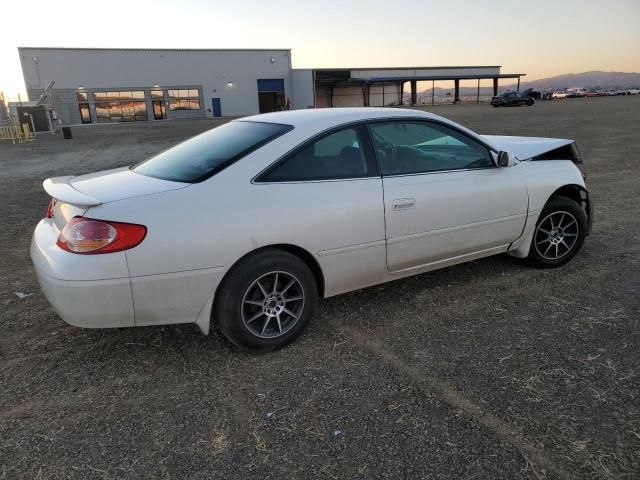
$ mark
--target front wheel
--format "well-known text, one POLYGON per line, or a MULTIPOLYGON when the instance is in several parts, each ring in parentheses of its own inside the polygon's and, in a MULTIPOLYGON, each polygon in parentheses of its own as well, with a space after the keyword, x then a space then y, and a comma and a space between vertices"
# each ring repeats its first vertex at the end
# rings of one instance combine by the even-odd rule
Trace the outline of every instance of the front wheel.
POLYGON ((533 98, 529 98, 526 103, 527 106, 531 106, 534 105, 535 102, 533 98))
POLYGON ((313 275, 304 262, 290 253, 275 249, 262 250, 242 260, 233 268, 223 282, 216 296, 214 312, 214 320, 224 335, 241 350, 268 351, 282 347, 296 339, 304 330, 314 313, 317 300, 317 286, 313 275))
POLYGON ((585 239, 588 225, 586 213, 578 203, 566 197, 553 196, 547 203, 541 213, 535 228, 528 259, 531 263, 540 268, 551 268, 560 266, 569 261, 581 248, 585 239))

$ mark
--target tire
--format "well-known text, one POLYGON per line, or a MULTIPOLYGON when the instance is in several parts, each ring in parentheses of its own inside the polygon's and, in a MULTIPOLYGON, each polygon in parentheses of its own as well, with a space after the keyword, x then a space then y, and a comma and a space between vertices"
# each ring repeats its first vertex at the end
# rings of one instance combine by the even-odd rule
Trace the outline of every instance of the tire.
POLYGON ((531 98, 529 98, 526 103, 527 106, 531 106, 534 105, 535 101, 531 98))
POLYGON ((229 341, 242 350, 249 351, 271 351, 285 346, 301 335, 315 312, 318 294, 315 278, 307 265, 294 255, 277 249, 266 249, 245 258, 235 265, 224 280, 217 293, 213 313, 216 324, 229 341))
POLYGON ((580 205, 569 198, 558 196, 552 196, 543 209, 536 224, 528 257, 529 262, 538 268, 551 268, 558 267, 566 263, 581 249, 586 236, 588 225, 586 213, 580 205))

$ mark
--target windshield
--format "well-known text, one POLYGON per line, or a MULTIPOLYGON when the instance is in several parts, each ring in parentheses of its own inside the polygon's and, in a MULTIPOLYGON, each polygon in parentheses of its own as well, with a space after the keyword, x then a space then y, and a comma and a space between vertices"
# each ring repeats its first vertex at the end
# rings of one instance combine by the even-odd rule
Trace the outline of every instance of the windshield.
POLYGON ((167 180, 189 183, 198 182, 210 177, 227 166, 293 128, 288 125, 256 122, 234 121, 205 132, 173 147, 133 167, 133 171, 140 174, 167 180))

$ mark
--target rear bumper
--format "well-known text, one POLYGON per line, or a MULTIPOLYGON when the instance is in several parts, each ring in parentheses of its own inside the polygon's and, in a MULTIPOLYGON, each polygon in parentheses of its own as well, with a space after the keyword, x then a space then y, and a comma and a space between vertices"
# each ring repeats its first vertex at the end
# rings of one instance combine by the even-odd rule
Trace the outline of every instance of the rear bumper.
POLYGON ((208 330, 211 302, 215 291, 225 271, 224 267, 130 277, 125 251, 100 255, 84 255, 67 252, 56 246, 59 231, 52 220, 44 219, 36 226, 31 243, 31 257, 41 289, 53 308, 63 320, 72 325, 85 328, 111 328, 197 322, 204 331, 208 330))
POLYGON ((30 253, 39 283, 44 294, 54 309, 63 320, 72 325, 87 328, 127 327, 134 326, 134 313, 130 282, 126 265, 126 259, 123 252, 106 255, 78 255, 67 252, 56 246, 58 231, 51 219, 44 219, 37 225, 32 238, 30 253))
POLYGON ((129 279, 122 279, 87 281, 67 281, 54 278, 44 273, 36 266, 36 272, 39 283, 43 292, 53 308, 64 321, 74 326, 87 328, 134 327, 134 312, 129 279))

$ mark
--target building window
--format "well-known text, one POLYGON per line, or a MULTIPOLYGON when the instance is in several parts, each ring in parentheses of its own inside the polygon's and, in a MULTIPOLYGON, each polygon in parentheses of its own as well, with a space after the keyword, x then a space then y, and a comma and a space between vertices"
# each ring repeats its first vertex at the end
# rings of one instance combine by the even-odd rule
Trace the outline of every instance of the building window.
POLYGON ((153 100, 162 100, 164 97, 163 91, 161 90, 152 90, 151 92, 151 96, 153 100))
POLYGON ((144 91, 122 91, 120 92, 97 92, 93 93, 94 99, 96 103, 96 113, 98 123, 139 121, 148 120, 144 91))
POLYGON ((88 97, 86 92, 77 92, 76 96, 78 103, 81 119, 82 124, 92 123, 90 108, 89 109, 88 97))
POLYGON ((168 90, 170 110, 200 110, 200 104, 199 89, 176 89, 174 90, 168 90))

